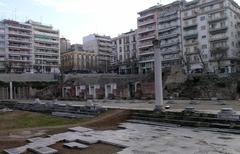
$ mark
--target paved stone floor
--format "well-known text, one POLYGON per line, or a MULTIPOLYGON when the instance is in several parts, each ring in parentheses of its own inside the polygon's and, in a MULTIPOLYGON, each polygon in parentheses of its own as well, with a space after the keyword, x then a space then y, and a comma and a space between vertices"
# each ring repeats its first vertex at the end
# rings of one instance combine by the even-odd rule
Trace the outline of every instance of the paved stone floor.
POLYGON ((6 150, 6 152, 9 151, 9 153, 14 152, 24 152, 27 148, 43 147, 47 147, 56 143, 60 141, 68 143, 69 142, 76 142, 84 144, 93 144, 99 142, 110 144, 118 146, 123 147, 122 151, 118 152, 118 154, 186 154, 240 154, 240 134, 233 134, 220 132, 224 130, 214 129, 198 128, 178 127, 177 125, 156 123, 153 125, 145 121, 146 124, 136 123, 130 121, 125 123, 119 124, 121 129, 115 130, 110 130, 100 131, 83 128, 82 127, 70 128, 68 132, 52 135, 46 138, 36 138, 29 141, 33 141, 32 142, 24 146, 6 150))

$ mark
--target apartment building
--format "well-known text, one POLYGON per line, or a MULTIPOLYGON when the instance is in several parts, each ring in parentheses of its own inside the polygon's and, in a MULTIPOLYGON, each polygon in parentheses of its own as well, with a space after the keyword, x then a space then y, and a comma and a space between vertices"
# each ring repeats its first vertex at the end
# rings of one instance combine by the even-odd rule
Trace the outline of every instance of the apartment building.
POLYGON ((137 55, 136 36, 136 30, 132 30, 130 31, 122 34, 117 37, 113 38, 113 49, 115 62, 114 63, 119 74, 127 74, 136 73, 138 72, 137 67, 135 64, 137 61, 137 55))
POLYGON ((113 60, 113 53, 112 49, 113 49, 112 45, 112 41, 111 37, 107 36, 104 36, 96 34, 90 34, 90 35, 83 37, 83 49, 89 51, 93 51, 97 54, 97 58, 98 72, 108 72, 109 67, 110 69, 110 64, 113 60))
POLYGON ((163 6, 157 9, 158 10, 157 21, 158 40, 160 41, 160 47, 162 55, 162 67, 166 68, 167 67, 172 67, 181 66, 182 64, 182 42, 181 21, 181 10, 185 1, 176 1, 174 2, 163 6))
POLYGON ((66 52, 70 50, 71 46, 70 40, 69 40, 65 38, 60 38, 60 53, 62 53, 66 52))
POLYGON ((34 67, 34 72, 43 73, 57 73, 59 72, 60 60, 60 44, 59 31, 54 29, 53 27, 49 25, 45 25, 39 22, 34 22, 36 21, 29 20, 27 23, 32 25, 33 33, 33 39, 34 45, 33 43, 34 51, 34 61, 33 59, 34 67))
POLYGON ((33 41, 32 25, 26 23, 22 23, 10 20, 2 20, 0 23, 0 72, 9 72, 7 73, 13 72, 17 73, 28 72, 33 72, 33 61, 34 57, 33 50, 33 44, 32 39, 33 41))
POLYGON ((200 72, 205 71, 209 72, 226 73, 233 73, 239 71, 240 62, 239 58, 240 40, 240 19, 239 12, 240 14, 240 9, 239 5, 232 0, 195 0, 186 3, 182 11, 182 20, 183 24, 182 28, 183 34, 183 50, 186 63, 188 67, 187 71, 194 72, 200 72))
POLYGON ((157 23, 158 14, 157 9, 161 7, 161 5, 157 5, 152 7, 151 7, 138 13, 140 17, 138 17, 137 22, 137 41, 138 55, 137 55, 139 59, 139 73, 146 73, 152 71, 154 68, 154 58, 153 43, 152 45, 153 40, 157 39, 158 38, 157 23))
POLYGON ((97 67, 97 54, 94 52, 93 51, 73 50, 74 51, 69 51, 62 54, 61 57, 61 64, 63 69, 65 73, 74 72, 83 73, 87 73, 96 71, 97 67))

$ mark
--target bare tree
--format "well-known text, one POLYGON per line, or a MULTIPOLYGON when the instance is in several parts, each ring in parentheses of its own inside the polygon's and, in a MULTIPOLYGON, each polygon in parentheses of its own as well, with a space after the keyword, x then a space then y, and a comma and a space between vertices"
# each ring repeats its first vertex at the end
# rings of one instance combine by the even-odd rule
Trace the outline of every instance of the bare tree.
POLYGON ((200 49, 198 48, 197 47, 196 52, 200 60, 200 62, 202 66, 203 71, 202 72, 204 75, 206 73, 208 68, 207 69, 207 64, 205 63, 203 59, 203 55, 200 49))
POLYGON ((13 67, 12 63, 8 61, 4 63, 5 69, 6 67, 5 71, 6 73, 10 73, 13 67))
POLYGON ((211 50, 211 54, 213 57, 215 62, 216 61, 217 62, 218 74, 220 72, 221 66, 221 62, 226 58, 227 54, 227 49, 226 51, 223 47, 219 47, 217 48, 213 48, 215 49, 211 50))
POLYGON ((188 76, 189 74, 191 69, 190 60, 190 56, 187 54, 184 55, 186 56, 180 56, 180 57, 182 60, 183 64, 186 68, 186 72, 188 76))

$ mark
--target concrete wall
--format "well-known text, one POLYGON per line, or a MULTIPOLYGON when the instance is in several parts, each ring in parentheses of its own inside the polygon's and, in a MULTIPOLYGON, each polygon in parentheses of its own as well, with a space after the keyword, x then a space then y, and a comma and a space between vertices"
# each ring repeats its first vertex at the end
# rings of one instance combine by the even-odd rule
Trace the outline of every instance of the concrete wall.
POLYGON ((57 81, 57 76, 53 74, 34 74, 28 73, 30 74, 0 74, 0 81, 7 82, 13 81, 20 82, 26 82, 37 81, 39 82, 44 81, 48 82, 53 81, 57 81))

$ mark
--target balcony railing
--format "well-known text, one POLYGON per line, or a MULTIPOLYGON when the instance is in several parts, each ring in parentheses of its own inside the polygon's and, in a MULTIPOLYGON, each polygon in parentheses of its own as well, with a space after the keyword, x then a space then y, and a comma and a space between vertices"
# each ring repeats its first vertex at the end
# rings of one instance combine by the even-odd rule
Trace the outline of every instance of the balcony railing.
POLYGON ((220 15, 222 16, 214 17, 210 17, 208 20, 208 22, 217 22, 218 21, 227 19, 227 15, 220 15))
POLYGON ((190 31, 184 32, 184 38, 187 39, 191 39, 199 37, 198 36, 198 31, 197 30, 194 30, 190 31))
POLYGON ((213 33, 225 31, 229 28, 226 26, 222 26, 220 27, 210 27, 209 30, 210 33, 213 33))
POLYGON ((138 32, 139 34, 148 32, 155 31, 155 27, 146 27, 148 28, 140 29, 138 32))
POLYGON ((213 41, 224 40, 228 39, 228 36, 226 35, 214 35, 210 37, 210 41, 213 41))
POLYGON ((27 33, 15 31, 9 31, 8 34, 13 35, 21 36, 32 37, 32 34, 31 33, 27 33))
POLYGON ((150 40, 149 42, 145 42, 140 44, 139 47, 139 49, 144 48, 150 47, 154 45, 153 44, 150 40))
POLYGON ((178 16, 174 16, 170 17, 162 18, 158 19, 158 23, 168 22, 173 20, 177 20, 178 18, 178 16))
POLYGON ((197 27, 197 22, 195 22, 188 24, 184 24, 183 28, 185 29, 195 27, 197 27))
POLYGON ((155 23, 155 20, 153 19, 148 19, 150 20, 142 21, 143 22, 138 21, 138 25, 139 27, 151 24, 155 23))
POLYGON ((141 41, 153 39, 157 36, 153 35, 147 35, 145 36, 139 37, 139 41, 141 41))

